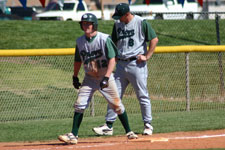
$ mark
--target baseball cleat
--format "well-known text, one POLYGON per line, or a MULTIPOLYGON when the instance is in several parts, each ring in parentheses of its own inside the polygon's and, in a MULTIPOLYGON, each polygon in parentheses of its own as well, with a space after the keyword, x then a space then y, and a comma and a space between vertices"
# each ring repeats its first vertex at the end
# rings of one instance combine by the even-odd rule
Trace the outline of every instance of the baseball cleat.
POLYGON ((75 137, 73 134, 74 133, 67 133, 69 134, 61 135, 59 136, 58 139, 63 142, 67 144, 77 144, 78 142, 78 136, 75 137))
POLYGON ((132 131, 131 131, 126 134, 126 135, 128 139, 137 139, 139 137, 132 131))
POLYGON ((113 128, 109 128, 105 123, 104 125, 102 125, 98 127, 93 128, 92 130, 98 135, 113 135, 113 128))
POLYGON ((153 133, 153 127, 150 125, 152 124, 146 123, 144 128, 143 135, 152 135, 153 133))

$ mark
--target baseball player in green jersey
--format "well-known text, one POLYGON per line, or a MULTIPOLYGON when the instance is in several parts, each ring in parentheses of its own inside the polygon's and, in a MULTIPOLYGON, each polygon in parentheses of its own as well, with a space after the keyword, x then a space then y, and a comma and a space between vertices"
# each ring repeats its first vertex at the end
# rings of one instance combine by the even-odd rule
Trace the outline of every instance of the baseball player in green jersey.
POLYGON ((74 67, 73 84, 76 89, 79 89, 77 100, 74 106, 75 108, 75 112, 73 120, 72 132, 64 135, 59 135, 58 139, 68 144, 78 144, 78 131, 83 118, 83 114, 86 108, 88 108, 89 102, 90 102, 95 91, 99 91, 106 99, 108 102, 108 107, 112 109, 118 116, 125 130, 128 139, 134 139, 138 137, 135 133, 131 131, 129 126, 128 119, 124 106, 121 102, 112 71, 114 70, 115 64, 115 59, 117 48, 107 34, 102 33, 97 31, 97 25, 98 25, 96 16, 90 13, 87 13, 82 16, 80 23, 81 28, 84 32, 84 35, 78 38, 76 42, 76 50, 75 54, 74 67), (85 71, 85 76, 82 84, 79 82, 78 75, 82 63, 85 71))
MULTIPOLYGON (((118 49, 117 63, 116 66, 115 78, 121 100, 125 91, 125 90, 130 82, 134 89, 140 105, 144 127, 143 135, 152 135, 153 131, 152 120, 151 104, 149 95, 147 87, 147 81, 148 73, 147 60, 150 59, 158 42, 158 39, 155 32, 147 21, 140 17, 131 13, 130 10, 129 5, 125 3, 121 3, 116 6, 114 15, 112 16, 116 21, 113 28, 112 35, 112 40, 116 45, 118 49), (147 42, 149 42, 149 47, 147 46, 147 42), (149 48, 147 51, 147 47, 149 48)), ((99 135, 113 135, 113 123, 116 119, 117 115, 113 112, 109 105, 107 109, 106 120, 106 124, 98 127, 93 128, 94 132, 99 135)))

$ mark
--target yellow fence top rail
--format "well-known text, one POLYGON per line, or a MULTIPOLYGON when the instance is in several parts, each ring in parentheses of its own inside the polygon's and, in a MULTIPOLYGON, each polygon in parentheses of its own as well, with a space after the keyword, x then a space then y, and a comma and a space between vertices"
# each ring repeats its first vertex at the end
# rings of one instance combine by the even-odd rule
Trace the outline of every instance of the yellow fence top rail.
MULTIPOLYGON (((61 48, 57 49, 4 49, 0 50, 0 57, 19 56, 45 56, 64 55, 74 55, 75 51, 75 48, 61 48)), ((225 45, 217 45, 203 46, 189 45, 187 46, 160 46, 156 47, 155 52, 156 53, 172 53, 189 52, 225 52, 225 45)))
POLYGON ((225 52, 225 45, 212 45, 204 46, 206 45, 202 46, 191 45, 187 45, 185 46, 168 46, 156 47, 156 48, 155 52, 158 53, 170 53, 187 52, 225 52))
POLYGON ((18 49, 4 50, 0 50, 0 57, 17 56, 46 56, 63 55, 74 55, 75 51, 75 48, 60 48, 58 49, 18 49))

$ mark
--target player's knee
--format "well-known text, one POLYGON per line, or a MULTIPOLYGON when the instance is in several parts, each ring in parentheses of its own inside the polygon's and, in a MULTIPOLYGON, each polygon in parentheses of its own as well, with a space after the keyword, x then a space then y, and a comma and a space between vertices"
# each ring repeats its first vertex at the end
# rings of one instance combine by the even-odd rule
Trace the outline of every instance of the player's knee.
POLYGON ((113 108, 115 113, 117 113, 119 115, 123 113, 125 109, 124 108, 123 106, 117 106, 113 108))
POLYGON ((122 114, 122 110, 120 108, 116 108, 115 107, 114 112, 118 114, 122 114))
POLYGON ((113 109, 113 111, 117 114, 121 114, 125 111, 125 107, 124 106, 121 102, 122 101, 118 101, 115 103, 109 103, 109 108, 113 109))

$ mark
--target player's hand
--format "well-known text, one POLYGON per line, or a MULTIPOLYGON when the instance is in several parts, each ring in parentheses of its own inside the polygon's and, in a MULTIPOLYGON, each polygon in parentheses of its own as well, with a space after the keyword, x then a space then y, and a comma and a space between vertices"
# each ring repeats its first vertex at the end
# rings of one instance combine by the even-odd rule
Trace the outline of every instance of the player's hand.
POLYGON ((147 57, 144 55, 139 55, 138 54, 137 59, 138 62, 147 61, 147 57))
POLYGON ((144 61, 147 61, 147 57, 144 55, 138 55, 137 58, 137 62, 140 63, 144 61))
POLYGON ((109 77, 104 77, 100 83, 100 87, 102 91, 103 88, 106 88, 110 85, 108 83, 109 77))
POLYGON ((78 77, 73 76, 73 84, 74 88, 79 89, 80 85, 81 87, 81 82, 80 84, 78 77))

